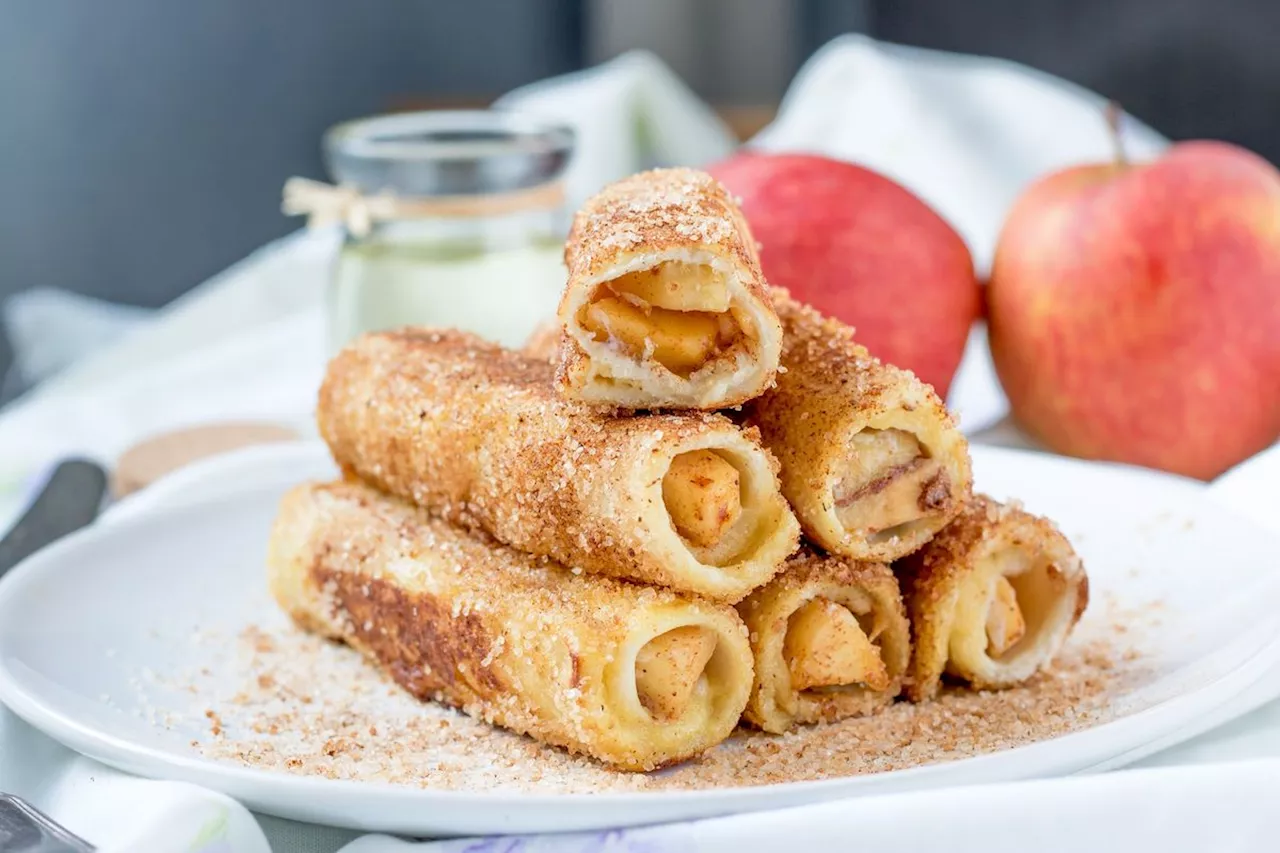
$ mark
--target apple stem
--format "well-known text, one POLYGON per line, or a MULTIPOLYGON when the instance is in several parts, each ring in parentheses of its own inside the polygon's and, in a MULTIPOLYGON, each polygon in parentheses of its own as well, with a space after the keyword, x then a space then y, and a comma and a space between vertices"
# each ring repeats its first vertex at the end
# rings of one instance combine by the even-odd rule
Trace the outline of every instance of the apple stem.
POLYGON ((1105 107, 1105 117, 1113 147, 1114 162, 1117 168, 1124 169, 1130 164, 1124 148, 1122 131, 1123 109, 1118 102, 1111 100, 1105 107))

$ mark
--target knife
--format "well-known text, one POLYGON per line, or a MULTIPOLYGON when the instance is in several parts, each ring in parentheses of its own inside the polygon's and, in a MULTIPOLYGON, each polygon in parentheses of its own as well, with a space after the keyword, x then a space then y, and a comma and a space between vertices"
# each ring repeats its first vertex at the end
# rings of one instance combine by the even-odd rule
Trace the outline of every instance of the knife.
POLYGON ((21 799, 11 795, 0 794, 0 853, 93 853, 94 847, 57 824, 21 799))
POLYGON ((107 474, 101 466, 86 459, 68 459, 59 463, 36 498, 0 542, 0 577, 34 552, 57 540, 90 524, 100 512, 107 487, 107 474))
MULTIPOLYGON (((36 498, 0 542, 0 576, 38 550, 62 537, 86 526, 96 518, 102 506, 108 478, 102 467, 88 460, 70 458, 57 466, 36 498)), ((91 853, 95 848, 56 823, 20 798, 0 792, 0 853, 91 853)))

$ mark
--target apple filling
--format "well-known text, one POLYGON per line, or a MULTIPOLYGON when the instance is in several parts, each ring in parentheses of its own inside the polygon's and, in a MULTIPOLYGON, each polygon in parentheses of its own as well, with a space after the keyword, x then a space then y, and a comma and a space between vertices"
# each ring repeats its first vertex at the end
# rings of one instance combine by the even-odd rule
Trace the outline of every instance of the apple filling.
POLYGON ((579 321, 597 342, 606 343, 639 360, 652 360, 671 372, 686 377, 725 353, 743 336, 742 328, 732 311, 729 292, 722 275, 709 266, 671 261, 643 270, 626 274, 603 284, 580 314, 579 321))
POLYGON ((1041 552, 1018 547, 1007 547, 985 558, 982 577, 991 578, 983 583, 980 594, 985 595, 985 650, 991 659, 1007 663, 1025 650, 1034 646, 1059 601, 1065 580, 1059 568, 1041 552))
POLYGON ((698 561, 706 565, 722 567, 739 560, 757 539, 763 528, 762 512, 751 511, 752 484, 745 466, 727 451, 703 448, 678 454, 671 462, 662 480, 662 498, 673 528, 698 561))
POLYGON ((701 547, 714 547, 742 516, 740 473, 732 464, 712 450, 700 449, 675 456, 663 480, 663 499, 676 531, 691 544, 701 547))
POLYGON ((656 719, 666 721, 676 720, 684 714, 692 699, 701 691, 706 692, 707 668, 717 647, 717 639, 714 633, 706 628, 692 625, 677 628, 662 634, 646 643, 637 653, 635 665, 635 679, 638 698, 642 706, 656 719))
POLYGON ((996 658, 1009 651, 1026 634, 1026 622, 1018 603, 1016 591, 1008 579, 1002 576, 995 580, 985 626, 988 654, 996 658))
POLYGON ((782 652, 790 673, 792 688, 799 692, 809 690, 828 691, 861 686, 876 692, 889 688, 891 678, 877 643, 880 631, 877 626, 862 623, 873 621, 866 615, 861 620, 846 607, 824 598, 815 598, 798 608, 790 618, 782 652))
POLYGON ((896 429, 866 429, 853 436, 846 469, 835 494, 836 515, 846 529, 861 531, 873 542, 883 541, 901 532, 910 525, 946 509, 950 501, 950 487, 941 464, 931 457, 912 433, 896 429))

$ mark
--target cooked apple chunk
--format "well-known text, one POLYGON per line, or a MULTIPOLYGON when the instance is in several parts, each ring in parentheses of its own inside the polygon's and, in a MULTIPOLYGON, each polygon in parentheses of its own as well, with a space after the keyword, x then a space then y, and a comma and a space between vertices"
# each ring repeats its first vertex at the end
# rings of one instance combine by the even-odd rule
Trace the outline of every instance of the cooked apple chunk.
POLYGON ((986 622, 986 633, 988 640, 988 653, 998 657, 1011 649, 1025 635, 1027 624, 1018 602, 1016 592, 1009 580, 1002 576, 996 579, 986 622))
POLYGON ((628 353, 638 358, 651 358, 674 373, 687 374, 706 363, 717 348, 720 335, 720 325, 715 315, 697 312, 686 312, 655 308, 643 309, 619 297, 605 297, 587 306, 583 325, 599 342, 611 341, 621 345, 628 353))
POLYGON ((784 655, 788 663, 793 689, 800 690, 861 684, 875 691, 887 689, 890 678, 880 651, 864 631, 854 614, 844 607, 827 599, 815 598, 799 608, 791 618, 784 643, 784 655))
POLYGON ((837 514, 844 526, 873 534, 887 531, 927 516, 944 508, 950 490, 939 487, 939 477, 943 475, 941 466, 927 455, 915 437, 908 432, 894 429, 882 430, 866 429, 853 436, 846 471, 836 495, 837 514))
POLYGON ((730 304, 729 293, 721 274, 707 265, 667 262, 648 269, 626 274, 609 282, 608 287, 619 295, 628 295, 652 307, 684 312, 705 312, 716 313, 728 311, 730 304))
POLYGON ((666 262, 651 268, 626 274, 603 284, 579 316, 582 325, 596 341, 613 343, 633 358, 654 361, 674 373, 687 376, 713 359, 718 352, 739 338, 741 330, 730 308, 729 292, 720 273, 706 265, 666 262))
POLYGON ((733 465, 711 450, 702 449, 676 455, 663 479, 663 498, 674 527, 681 536, 696 546, 709 547, 716 545, 741 516, 742 510, 739 472, 733 465))
POLYGON ((666 720, 677 719, 685 710, 716 647, 716 636, 706 629, 690 625, 669 631, 651 640, 642 647, 636 656, 635 675, 638 698, 642 705, 655 717, 666 720))

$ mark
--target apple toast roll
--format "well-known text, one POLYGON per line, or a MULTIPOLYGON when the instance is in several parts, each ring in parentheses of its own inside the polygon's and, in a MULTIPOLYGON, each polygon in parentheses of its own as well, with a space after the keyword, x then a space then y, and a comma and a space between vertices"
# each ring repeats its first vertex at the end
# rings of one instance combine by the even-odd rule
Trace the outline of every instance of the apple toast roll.
POLYGON ((976 494, 961 514, 920 550, 894 565, 903 585, 913 632, 913 654, 905 691, 914 702, 934 697, 944 673, 963 679, 977 689, 1010 687, 1024 681, 1053 659, 1087 606, 1089 581, 1081 562, 1066 538, 1051 521, 976 494))
POLYGON ((764 283, 756 247, 742 214, 719 183, 705 173, 685 168, 643 172, 610 185, 586 203, 575 219, 564 250, 569 279, 557 313, 562 327, 558 388, 566 398, 633 408, 682 408, 710 410, 737 405, 755 397, 772 383, 779 359, 781 330, 764 283))
POLYGON ((593 407, 559 399, 552 386, 552 366, 457 331, 407 330, 363 336, 331 361, 318 404, 319 429, 343 470, 463 526, 483 530, 505 544, 579 569, 648 582, 733 603, 770 579, 797 544, 799 527, 779 489, 775 461, 759 443, 757 434, 715 414, 681 413, 621 418, 593 407))
POLYGON ((417 508, 356 482, 296 486, 284 499, 270 538, 268 565, 270 588, 279 605, 303 628, 354 646, 417 698, 453 705, 470 715, 627 770, 649 770, 691 757, 720 742, 734 730, 751 688, 752 662, 744 625, 730 606, 571 571, 450 525, 417 508))
POLYGON ((909 626, 897 580, 887 565, 818 554, 806 548, 789 560, 780 575, 737 606, 748 628, 755 664, 755 680, 745 719, 768 732, 782 733, 796 723, 826 722, 873 713, 888 704, 899 694, 910 655, 909 626))
POLYGON ((857 559, 891 561, 919 548, 957 513, 972 489, 968 443, 933 390, 909 372, 879 362, 852 339, 853 330, 790 298, 785 291, 774 289, 774 303, 784 327, 782 366, 775 387, 750 405, 748 421, 759 428, 765 444, 780 462, 782 487, 808 537, 828 551, 857 559))

